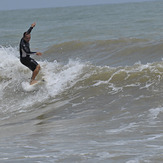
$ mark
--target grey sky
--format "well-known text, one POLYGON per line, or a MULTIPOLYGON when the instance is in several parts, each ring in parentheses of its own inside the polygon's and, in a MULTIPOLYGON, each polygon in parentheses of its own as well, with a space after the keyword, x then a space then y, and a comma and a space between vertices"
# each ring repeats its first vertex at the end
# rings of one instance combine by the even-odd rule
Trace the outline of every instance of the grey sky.
POLYGON ((104 4, 109 3, 132 2, 151 1, 149 0, 0 0, 0 10, 5 10, 20 9, 37 8, 57 7, 70 6, 87 5, 100 4, 104 4))

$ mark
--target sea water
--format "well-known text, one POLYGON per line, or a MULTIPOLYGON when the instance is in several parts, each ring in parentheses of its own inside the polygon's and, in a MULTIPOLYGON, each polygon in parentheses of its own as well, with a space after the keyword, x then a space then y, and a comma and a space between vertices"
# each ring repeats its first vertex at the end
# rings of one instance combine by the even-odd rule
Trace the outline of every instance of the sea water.
POLYGON ((0 94, 0 162, 5 163, 11 162, 13 163, 32 162, 89 163, 159 163, 163 163, 163 63, 162 59, 163 49, 163 1, 151 1, 150 2, 114 4, 89 6, 54 8, 26 10, 0 11, 0 94), (43 52, 43 56, 32 56, 41 66, 41 70, 37 78, 39 80, 45 79, 46 81, 32 88, 27 84, 30 81, 31 71, 20 63, 19 58, 19 42, 23 34, 30 26, 35 21, 36 25, 32 32, 32 37, 30 43, 32 51, 39 51, 43 52))

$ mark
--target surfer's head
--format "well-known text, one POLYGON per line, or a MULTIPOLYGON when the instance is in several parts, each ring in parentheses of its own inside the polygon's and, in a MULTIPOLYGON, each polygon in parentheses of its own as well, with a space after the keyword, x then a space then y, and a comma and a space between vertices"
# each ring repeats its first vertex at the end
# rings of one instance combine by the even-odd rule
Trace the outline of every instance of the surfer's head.
POLYGON ((23 37, 26 42, 29 42, 31 38, 31 35, 29 33, 25 32, 24 31, 23 37))

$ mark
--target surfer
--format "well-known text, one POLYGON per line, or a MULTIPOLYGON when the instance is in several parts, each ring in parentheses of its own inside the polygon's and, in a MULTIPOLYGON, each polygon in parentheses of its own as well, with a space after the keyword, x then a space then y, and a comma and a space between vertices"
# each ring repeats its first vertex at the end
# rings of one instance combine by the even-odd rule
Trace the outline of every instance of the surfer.
POLYGON ((29 31, 24 32, 23 37, 20 42, 20 59, 21 63, 27 67, 32 71, 33 71, 30 83, 30 85, 37 83, 37 81, 35 79, 40 70, 40 66, 34 59, 30 57, 31 54, 35 54, 39 56, 43 55, 42 54, 41 52, 31 52, 30 47, 30 46, 29 42, 31 38, 31 34, 30 34, 33 28, 35 27, 36 23, 33 23, 29 29, 27 30, 29 31))

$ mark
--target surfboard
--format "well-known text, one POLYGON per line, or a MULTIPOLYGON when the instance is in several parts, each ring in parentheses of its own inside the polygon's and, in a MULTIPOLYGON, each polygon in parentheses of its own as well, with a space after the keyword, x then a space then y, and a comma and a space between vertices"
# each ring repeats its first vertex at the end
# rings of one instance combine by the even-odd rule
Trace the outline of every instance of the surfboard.
POLYGON ((38 82, 31 85, 30 84, 29 82, 23 82, 21 83, 23 90, 27 92, 31 92, 39 89, 40 85, 44 84, 46 82, 43 78, 42 80, 36 81, 38 82))

